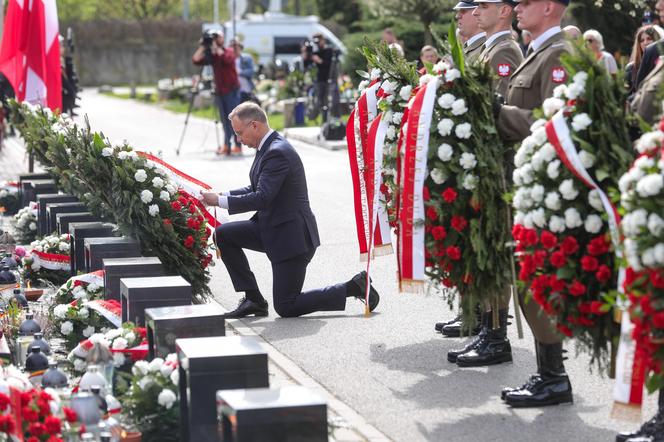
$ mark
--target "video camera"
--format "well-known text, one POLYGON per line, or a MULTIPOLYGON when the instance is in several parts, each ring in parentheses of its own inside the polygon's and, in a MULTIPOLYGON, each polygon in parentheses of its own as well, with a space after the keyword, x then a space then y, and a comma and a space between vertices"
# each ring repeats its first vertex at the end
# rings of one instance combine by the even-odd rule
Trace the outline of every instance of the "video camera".
POLYGON ((201 40, 201 44, 205 47, 208 48, 210 47, 217 36, 220 35, 219 31, 218 31, 214 29, 208 29, 203 32, 201 40))

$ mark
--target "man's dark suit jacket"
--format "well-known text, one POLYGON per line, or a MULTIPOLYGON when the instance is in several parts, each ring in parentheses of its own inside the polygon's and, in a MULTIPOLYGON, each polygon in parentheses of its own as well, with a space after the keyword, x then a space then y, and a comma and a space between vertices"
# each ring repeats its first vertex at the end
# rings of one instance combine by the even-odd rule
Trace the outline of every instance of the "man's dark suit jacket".
POLYGON ((320 242, 316 221, 309 204, 305 172, 300 157, 288 141, 275 131, 269 137, 257 153, 250 171, 250 186, 230 191, 228 198, 228 213, 233 214, 253 211, 257 212, 251 219, 258 224, 262 242, 270 262, 280 262, 303 254, 319 246, 320 242))

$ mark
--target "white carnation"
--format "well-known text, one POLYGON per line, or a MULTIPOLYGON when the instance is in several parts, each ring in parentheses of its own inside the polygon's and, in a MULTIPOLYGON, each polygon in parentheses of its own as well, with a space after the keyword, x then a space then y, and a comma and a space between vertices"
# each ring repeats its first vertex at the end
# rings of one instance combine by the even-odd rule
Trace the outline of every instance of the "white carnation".
POLYGON ((572 127, 574 131, 579 132, 584 130, 592 124, 592 120, 587 113, 581 113, 574 116, 572 120, 572 127))
POLYGON ((101 151, 103 157, 108 157, 112 156, 113 153, 113 149, 108 147, 106 147, 102 149, 102 153, 101 151))
POLYGON ((179 386, 179 372, 178 370, 174 370, 169 376, 172 383, 177 386, 178 384, 179 386))
POLYGON ((435 79, 437 77, 433 77, 435 76, 428 74, 424 74, 426 75, 422 75, 419 79, 419 85, 422 86, 426 85, 427 84, 431 81, 435 79))
POLYGON ((53 309, 53 313, 56 318, 60 319, 64 319, 69 309, 69 306, 65 304, 59 304, 53 309))
POLYGON ((547 118, 550 118, 564 106, 565 103, 566 102, 559 98, 552 97, 544 100, 543 104, 543 108, 544 114, 547 118))
POLYGON ((147 178, 147 174, 145 170, 143 169, 138 169, 135 174, 134 177, 137 182, 145 182, 147 178))
POLYGON ((389 82, 391 81, 387 79, 385 80, 384 80, 380 87, 384 92, 388 94, 392 94, 395 90, 397 85, 396 83, 389 82))
POLYGON ((515 225, 522 225, 524 221, 525 215, 525 213, 521 211, 516 211, 514 215, 514 221, 513 221, 515 225))
POLYGON ((95 328, 93 326, 89 326, 85 328, 82 333, 84 337, 88 338, 89 337, 95 332, 95 328))
POLYGON ((595 157, 594 155, 583 150, 582 149, 579 153, 579 157, 584 168, 588 169, 592 167, 594 165, 595 161, 595 157))
POLYGON ((593 214, 594 215, 589 215, 586 219, 584 223, 584 227, 586 231, 592 234, 598 233, 602 228, 603 223, 601 217, 593 214))
POLYGON ((155 380, 150 376, 146 376, 144 377, 138 381, 138 385, 140 389, 144 391, 153 384, 155 383, 155 380))
POLYGON ((459 70, 455 68, 454 68, 447 70, 445 74, 445 81, 448 82, 452 82, 461 77, 461 74, 459 70))
POLYGON ((161 368, 164 362, 165 361, 161 358, 155 358, 149 363, 148 367, 148 371, 152 372, 156 372, 160 371, 161 368))
POLYGON ((456 136, 461 139, 467 139, 471 137, 472 133, 472 127, 470 123, 463 123, 456 126, 455 131, 456 136))
POLYGON ((563 199, 570 201, 576 199, 579 193, 575 188, 572 179, 565 179, 560 185, 558 189, 561 194, 563 199))
POLYGON ((549 230, 554 233, 560 233, 565 231, 566 227, 565 219, 555 215, 550 218, 549 223, 549 230))
POLYGON ((66 336, 72 333, 73 331, 73 326, 72 322, 68 321, 66 321, 61 324, 60 330, 62 334, 66 336))
POLYGON ((573 83, 567 87, 566 91, 566 95, 568 99, 573 100, 577 99, 579 97, 584 94, 585 90, 584 86, 578 83, 573 83))
POLYGON ((454 152, 452 146, 446 143, 442 143, 438 148, 437 155, 440 160, 445 162, 449 161, 452 157, 454 152))
POLYGON ((591 207, 596 210, 600 211, 604 210, 600 195, 598 191, 593 189, 589 192, 588 197, 588 201, 591 207))
POLYGON ((148 211, 150 215, 154 217, 155 216, 158 214, 159 214, 159 208, 157 204, 153 204, 148 207, 148 211))
POLYGON ((174 369, 173 365, 165 363, 164 363, 160 369, 161 375, 168 378, 174 369))
POLYGON ((450 135, 454 126, 454 122, 450 119, 444 118, 445 119, 441 119, 437 125, 437 129, 440 135, 444 137, 450 135))
POLYGON ((565 224, 568 229, 572 229, 580 226, 584 224, 580 214, 577 209, 573 208, 567 208, 564 213, 565 220, 565 224))
POLYGON ((533 170, 531 165, 527 163, 518 170, 520 170, 520 174, 521 180, 524 184, 530 184, 534 181, 533 170))
POLYGON ((573 78, 573 83, 577 84, 583 87, 585 85, 588 78, 588 73, 584 71, 579 71, 581 72, 576 73, 573 78))
POLYGON ((464 178, 462 185, 463 188, 467 190, 471 191, 475 189, 479 181, 479 179, 475 176, 471 174, 467 174, 464 178))
POLYGON ((638 194, 642 197, 656 196, 660 193, 664 184, 664 176, 659 174, 649 174, 639 180, 636 186, 636 190, 638 194))
POLYGON ((121 367, 125 364, 126 360, 126 358, 124 354, 119 352, 117 352, 113 354, 113 359, 115 368, 121 367))
POLYGON ((541 208, 541 207, 534 211, 531 211, 530 214, 532 218, 532 221, 536 227, 542 228, 546 227, 547 223, 546 215, 545 212, 544 208, 541 208))
POLYGON ((658 243, 655 247, 655 257, 657 262, 660 266, 664 265, 664 243, 658 243))
POLYGON ((453 104, 456 100, 455 96, 449 93, 445 93, 438 98, 437 102, 440 107, 444 109, 451 109, 453 104))
POLYGON ((410 97, 412 90, 412 86, 408 85, 402 87, 399 92, 399 95, 402 100, 407 101, 411 98, 410 97))
POLYGON ((168 389, 163 389, 158 396, 158 404, 168 409, 172 408, 173 405, 177 398, 175 394, 172 390, 168 389))
POLYGON ((379 78, 381 76, 381 72, 379 69, 375 68, 371 70, 370 74, 370 78, 371 80, 375 80, 379 78))
POLYGON ((128 346, 128 342, 125 338, 121 337, 117 337, 117 338, 113 340, 112 349, 117 350, 123 350, 127 348, 128 346))
POLYGON ((635 144, 635 148, 639 153, 644 154, 649 152, 660 147, 662 144, 664 137, 664 133, 658 130, 653 132, 649 132, 643 135, 635 144))
POLYGON ((368 80, 364 80, 360 82, 358 86, 358 89, 360 92, 367 88, 370 83, 368 80))
POLYGON ((471 153, 465 152, 461 155, 459 162, 460 166, 464 168, 462 169, 468 170, 472 169, 477 165, 477 161, 475 155, 471 153))
POLYGON ((647 227, 649 231, 653 236, 658 237, 664 234, 664 219, 655 213, 651 213, 648 217, 647 227))
POLYGON ((164 182, 162 178, 158 177, 154 177, 152 181, 153 186, 157 188, 161 188, 164 186, 164 182))
POLYGON ((435 168, 430 172, 430 175, 433 181, 438 185, 443 184, 447 179, 448 178, 442 170, 435 168))
POLYGON ((394 140, 396 136, 397 132, 395 126, 391 125, 389 125, 387 130, 386 133, 386 138, 389 140, 394 140))
POLYGON ((124 160, 128 158, 128 156, 129 156, 127 151, 121 151, 119 152, 118 153, 118 157, 120 160, 124 160))
POLYGON ((655 249, 653 248, 649 248, 645 250, 644 250, 641 256, 641 260, 644 266, 649 267, 655 267, 657 263, 657 260, 655 254, 655 249))
POLYGON ((547 142, 547 138, 546 131, 544 127, 541 127, 536 130, 531 135, 536 143, 536 144, 540 146, 547 142))
POLYGON ((465 114, 468 110, 464 99, 458 99, 453 102, 451 109, 452 114, 456 116, 459 116, 465 114))
POLYGON ((517 151, 514 158, 514 165, 518 168, 525 164, 528 160, 528 157, 529 153, 524 149, 521 148, 517 150, 517 151))
POLYGON ((140 195, 141 201, 146 204, 150 203, 153 199, 153 193, 149 190, 145 189, 147 190, 143 190, 140 195))
POLYGON ((78 314, 79 318, 85 319, 89 317, 89 311, 86 307, 82 307, 84 308, 79 309, 78 314))
POLYGON ((553 92, 553 96, 556 98, 561 98, 565 97, 567 88, 566 85, 562 84, 554 88, 553 92))
POLYGON ((170 200, 170 196, 169 192, 161 190, 160 193, 159 198, 164 201, 168 201, 170 200))
POLYGON ((392 123, 398 126, 401 122, 403 118, 403 113, 401 112, 395 112, 392 117, 391 119, 392 123))
POLYGON ((559 210, 561 206, 561 201, 560 194, 554 191, 547 193, 546 197, 544 202, 546 207, 551 210, 559 210))
POLYGON ((538 203, 542 201, 544 198, 545 188, 541 185, 537 184, 532 187, 530 192, 530 196, 532 200, 538 203))
POLYGON ((38 230, 37 229, 37 224, 35 222, 31 222, 28 226, 29 230, 34 231, 38 230))
POLYGON ((144 360, 139 360, 133 365, 132 369, 132 373, 137 376, 143 376, 147 374, 148 372, 148 362, 144 360))
POLYGON ((540 149, 539 151, 542 156, 546 162, 551 162, 555 157, 556 159, 557 153, 555 149, 552 144, 548 143, 545 143, 540 149))
POLYGON ((529 129, 531 133, 542 127, 544 127, 548 120, 541 118, 537 120, 530 126, 530 128, 529 129))

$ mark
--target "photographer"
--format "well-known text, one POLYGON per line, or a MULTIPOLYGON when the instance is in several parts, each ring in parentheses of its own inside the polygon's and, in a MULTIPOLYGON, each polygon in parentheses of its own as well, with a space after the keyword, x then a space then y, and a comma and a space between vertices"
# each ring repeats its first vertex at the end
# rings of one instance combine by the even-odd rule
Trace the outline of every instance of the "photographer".
POLYGON ((332 97, 332 102, 330 112, 333 117, 340 117, 339 92, 336 75, 336 71, 333 67, 336 55, 333 48, 327 47, 325 38, 322 34, 318 33, 313 36, 313 43, 311 51, 308 55, 309 61, 315 63, 317 67, 316 90, 318 111, 323 111, 323 121, 327 119, 325 112, 329 93, 328 84, 330 84, 332 97))
POLYGON ((236 66, 236 54, 234 48, 224 48, 224 34, 219 30, 210 30, 205 34, 192 58, 192 62, 196 65, 202 65, 211 64, 213 69, 216 91, 215 101, 219 110, 219 115, 224 131, 224 146, 219 146, 216 154, 241 154, 242 150, 231 126, 228 117, 232 111, 240 102, 240 88, 236 66), (235 139, 235 147, 230 150, 231 136, 235 139))

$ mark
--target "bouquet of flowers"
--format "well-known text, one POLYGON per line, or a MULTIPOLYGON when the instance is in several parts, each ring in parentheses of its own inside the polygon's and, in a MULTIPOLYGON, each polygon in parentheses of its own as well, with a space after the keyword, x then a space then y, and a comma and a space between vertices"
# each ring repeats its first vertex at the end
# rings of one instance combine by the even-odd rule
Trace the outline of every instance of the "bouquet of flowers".
POLYGON ((635 144, 639 156, 630 169, 620 178, 621 203, 625 213, 621 225, 624 236, 624 251, 628 266, 624 286, 629 302, 629 312, 634 326, 633 335, 637 350, 641 352, 648 377, 646 385, 650 393, 664 387, 664 220, 661 215, 664 202, 664 126, 657 130, 645 134, 635 144))
POLYGON ((515 210, 513 235, 516 240, 520 266, 519 278, 524 289, 529 287, 534 301, 556 320, 558 329, 565 336, 578 338, 601 368, 605 365, 601 357, 607 354, 607 345, 619 331, 609 312, 615 301, 617 272, 614 251, 619 240, 617 214, 608 197, 618 189, 617 177, 629 166, 630 155, 624 147, 630 144, 623 105, 623 91, 620 83, 607 75, 590 54, 580 49, 562 60, 572 80, 555 88, 554 96, 543 103, 544 117, 531 127, 531 135, 523 141, 515 156, 513 206, 515 210))
POLYGON ((45 299, 50 305, 68 304, 79 299, 84 299, 89 300, 103 298, 104 290, 104 279, 103 270, 72 277, 64 284, 51 296, 45 299))
POLYGON ((96 333, 103 333, 112 328, 114 325, 103 316, 87 306, 88 298, 79 298, 68 304, 59 304, 54 307, 52 311, 52 321, 53 333, 62 337, 65 341, 65 347, 70 350, 76 347, 80 341, 91 336, 96 333))
POLYGON ((143 327, 139 327, 130 322, 125 322, 120 328, 116 328, 109 330, 105 333, 105 338, 108 340, 110 349, 113 353, 115 368, 123 367, 127 361, 127 356, 132 361, 144 359, 147 355, 147 350, 146 329, 143 327))
POLYGON ((70 239, 69 234, 55 235, 49 235, 40 240, 33 241, 30 245, 31 249, 30 254, 25 256, 22 261, 21 273, 24 279, 34 284, 41 281, 56 285, 60 285, 68 280, 70 271, 70 239))
POLYGON ((37 233, 37 214, 36 203, 32 202, 27 206, 21 209, 14 215, 13 220, 16 239, 20 244, 27 244, 32 242, 36 239, 37 233))
POLYGON ((177 358, 176 354, 170 354, 165 359, 155 358, 151 362, 143 361, 137 361, 132 368, 131 386, 121 400, 123 407, 123 412, 138 428, 142 432, 144 441, 179 441, 179 429, 178 390, 179 376, 177 358))

